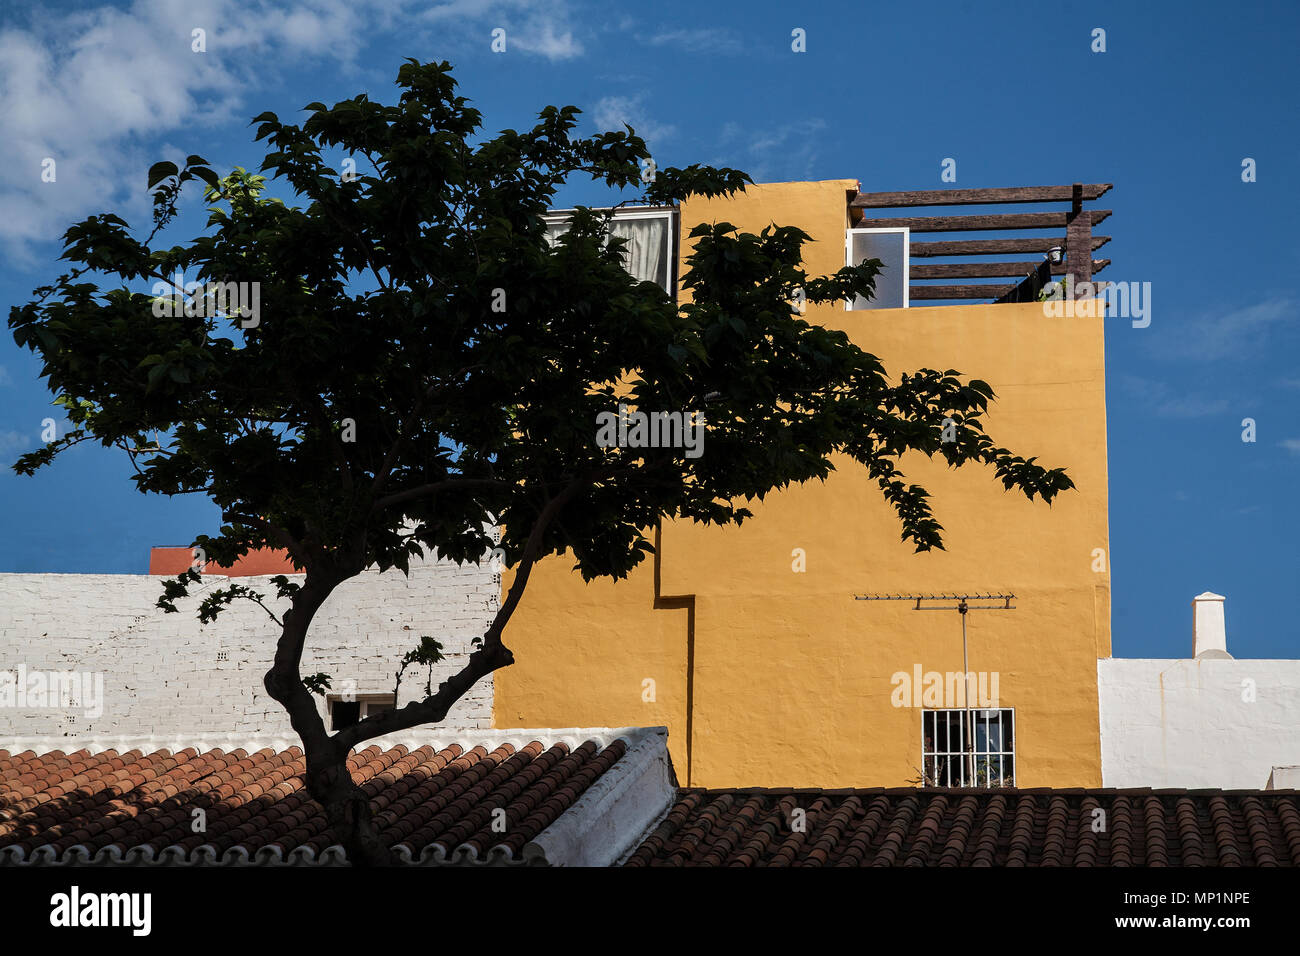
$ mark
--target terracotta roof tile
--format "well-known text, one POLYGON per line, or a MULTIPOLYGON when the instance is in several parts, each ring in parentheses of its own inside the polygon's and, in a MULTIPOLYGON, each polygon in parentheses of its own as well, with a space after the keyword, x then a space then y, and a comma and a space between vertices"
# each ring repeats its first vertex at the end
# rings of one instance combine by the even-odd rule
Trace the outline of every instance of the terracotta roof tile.
MULTIPOLYGON (((305 792, 303 751, 296 747, 283 750, 132 751, 15 753, 0 750, 0 860, 30 857, 39 847, 50 847, 58 856, 78 845, 92 856, 111 847, 124 855, 133 848, 148 848, 155 856, 175 846, 187 858, 205 844, 221 855, 236 848, 250 855, 271 846, 285 855, 304 846, 319 853, 339 843, 324 814, 305 792), (206 818, 202 833, 193 829, 199 817, 206 818)), ((512 860, 627 752, 622 739, 604 746, 590 739, 575 748, 532 741, 518 749, 506 743, 492 750, 451 745, 443 749, 371 746, 349 756, 348 769, 370 799, 377 825, 392 847, 404 846, 416 859, 432 846, 448 857, 466 845, 480 858, 503 853, 512 860)))
POLYGON ((1300 793, 1288 791, 1085 790, 963 790, 901 789, 816 791, 779 789, 680 790, 674 807, 624 864, 635 866, 1300 866, 1300 793))

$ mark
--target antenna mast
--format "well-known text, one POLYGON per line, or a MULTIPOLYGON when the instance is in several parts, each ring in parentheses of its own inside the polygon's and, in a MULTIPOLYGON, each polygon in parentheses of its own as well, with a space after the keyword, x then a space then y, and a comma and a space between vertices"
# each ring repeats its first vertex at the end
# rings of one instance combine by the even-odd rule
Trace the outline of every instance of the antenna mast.
POLYGON ((970 610, 988 610, 999 611, 1017 609, 1011 602, 1016 596, 1012 593, 981 593, 965 594, 949 593, 927 594, 901 594, 854 594, 855 601, 905 601, 914 602, 913 610, 922 611, 957 610, 961 616, 963 651, 963 674, 962 681, 964 688, 968 771, 969 786, 975 786, 974 754, 975 750, 973 709, 971 705, 966 617, 970 610), (971 604, 972 601, 1001 603, 971 604), (957 602, 939 604, 933 602, 957 602))

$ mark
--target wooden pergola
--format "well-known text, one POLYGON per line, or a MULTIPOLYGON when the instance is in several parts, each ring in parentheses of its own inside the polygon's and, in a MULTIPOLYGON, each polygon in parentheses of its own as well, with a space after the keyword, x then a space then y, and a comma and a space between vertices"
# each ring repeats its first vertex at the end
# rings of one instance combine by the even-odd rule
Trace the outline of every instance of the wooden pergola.
POLYGON ((1051 186, 858 193, 849 199, 851 223, 854 228, 908 228, 913 236, 909 244, 911 264, 908 296, 913 300, 962 300, 1033 301, 1049 275, 1071 275, 1074 284, 1088 282, 1111 262, 1091 255, 1111 238, 1093 235, 1093 227, 1112 215, 1109 209, 1084 209, 1084 204, 1106 194, 1112 184, 1078 184, 1051 186), (907 215, 875 216, 875 210, 909 210, 917 207, 1068 203, 1066 210, 921 216, 907 215), (1064 230, 1055 236, 1027 235, 986 239, 914 239, 916 233, 1018 232, 1027 230, 1064 230), (979 279, 1015 279, 1015 281, 955 284, 924 284, 910 280, 979 279), (1039 253, 1038 260, 1002 261, 991 257, 1039 253), (970 257, 962 262, 929 264, 919 260, 949 257, 970 257), (1052 258, 1053 249, 1062 254, 1052 258))

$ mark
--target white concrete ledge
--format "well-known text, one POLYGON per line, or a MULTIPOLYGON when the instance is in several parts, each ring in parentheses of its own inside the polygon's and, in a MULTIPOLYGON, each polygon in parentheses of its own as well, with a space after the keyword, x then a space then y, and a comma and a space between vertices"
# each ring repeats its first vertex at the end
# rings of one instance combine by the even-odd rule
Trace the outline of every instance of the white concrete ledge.
POLYGON ((643 728, 640 737, 628 740, 627 753, 584 792, 574 804, 525 847, 521 855, 526 859, 540 857, 553 866, 577 866, 604 867, 614 865, 638 846, 642 836, 666 814, 677 796, 667 746, 667 727, 643 728))

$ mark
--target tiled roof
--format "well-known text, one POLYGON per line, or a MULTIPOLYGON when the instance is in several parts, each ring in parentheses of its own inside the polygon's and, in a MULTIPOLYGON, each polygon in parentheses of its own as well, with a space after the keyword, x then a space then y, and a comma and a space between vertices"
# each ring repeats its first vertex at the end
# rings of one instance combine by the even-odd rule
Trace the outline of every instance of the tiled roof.
MULTIPOLYGON (((0 752, 0 863, 65 862, 278 863, 340 863, 345 859, 321 809, 306 794, 303 777, 305 762, 300 748, 152 749, 0 752), (206 832, 193 832, 197 809, 206 815, 206 832)), ((523 740, 495 745, 370 746, 349 758, 349 770, 368 795, 382 834, 404 862, 545 862, 530 844, 629 750, 624 738, 544 742, 523 740)))
POLYGON ((992 790, 908 789, 839 790, 681 789, 674 807, 624 865, 636 866, 1300 866, 1300 791, 1072 790, 992 790))

